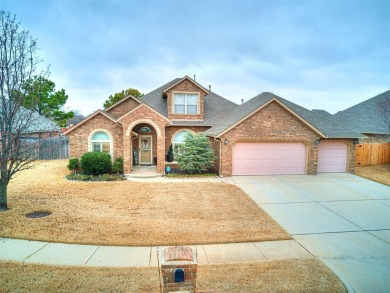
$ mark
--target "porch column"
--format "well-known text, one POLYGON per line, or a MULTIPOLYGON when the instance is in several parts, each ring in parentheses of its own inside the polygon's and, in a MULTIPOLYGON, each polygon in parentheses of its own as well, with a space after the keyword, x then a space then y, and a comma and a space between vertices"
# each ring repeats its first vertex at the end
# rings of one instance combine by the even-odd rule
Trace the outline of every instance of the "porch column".
POLYGON ((130 174, 132 166, 131 151, 131 132, 129 136, 126 136, 126 132, 124 129, 123 138, 123 154, 124 174, 130 174))
POLYGON ((164 173, 165 163, 165 127, 162 127, 160 128, 161 134, 160 136, 157 136, 157 172, 162 174, 164 173))

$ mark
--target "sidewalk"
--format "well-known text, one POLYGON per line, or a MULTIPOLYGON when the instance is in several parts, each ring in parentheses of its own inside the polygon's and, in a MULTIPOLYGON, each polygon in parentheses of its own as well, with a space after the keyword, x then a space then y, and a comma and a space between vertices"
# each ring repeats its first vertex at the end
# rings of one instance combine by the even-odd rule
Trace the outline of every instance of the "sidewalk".
MULTIPOLYGON (((157 251, 161 257, 162 250, 167 247, 138 247, 104 246, 69 244, 32 241, 5 238, 0 238, 0 260, 5 261, 15 261, 27 263, 73 266, 98 267, 141 267, 158 266, 157 257, 157 251)), ((208 245, 190 245, 198 256, 198 263, 202 265, 226 263, 257 262, 294 258, 309 258, 314 257, 298 243, 294 240, 283 240, 279 241, 274 241, 250 243, 216 244, 208 245)))

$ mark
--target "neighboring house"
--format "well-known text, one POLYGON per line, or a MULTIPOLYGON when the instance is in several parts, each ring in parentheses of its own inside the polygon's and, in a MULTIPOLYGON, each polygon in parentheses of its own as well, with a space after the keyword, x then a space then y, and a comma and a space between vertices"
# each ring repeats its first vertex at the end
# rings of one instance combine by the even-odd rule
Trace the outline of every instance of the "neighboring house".
POLYGON ((390 142, 390 90, 385 92, 351 107, 345 110, 335 113, 330 119, 336 121, 357 132, 364 134, 366 138, 361 139, 361 143, 377 143, 390 142))
MULTIPOLYGON (((26 129, 23 133, 22 137, 35 138, 40 138, 44 139, 50 137, 57 137, 61 135, 61 129, 56 123, 49 119, 44 116, 41 115, 36 112, 32 112, 31 114, 31 118, 29 120, 30 122, 26 129)), ((31 111, 29 110, 25 109, 27 110, 25 111, 31 111)))
POLYGON ((70 157, 79 157, 84 153, 90 151, 102 151, 110 153, 113 158, 122 157, 124 161, 124 172, 130 174, 134 164, 133 149, 137 151, 140 165, 156 164, 159 173, 163 173, 167 165, 173 164, 166 162, 166 154, 171 143, 175 152, 179 152, 186 132, 205 132, 209 137, 217 158, 215 166, 216 171, 223 176, 240 175, 299 174, 315 175, 319 172, 354 172, 355 144, 356 140, 365 136, 350 130, 335 122, 270 93, 263 93, 241 105, 237 105, 208 90, 186 75, 172 81, 138 99, 128 96, 105 110, 98 110, 64 133, 70 137, 70 157))

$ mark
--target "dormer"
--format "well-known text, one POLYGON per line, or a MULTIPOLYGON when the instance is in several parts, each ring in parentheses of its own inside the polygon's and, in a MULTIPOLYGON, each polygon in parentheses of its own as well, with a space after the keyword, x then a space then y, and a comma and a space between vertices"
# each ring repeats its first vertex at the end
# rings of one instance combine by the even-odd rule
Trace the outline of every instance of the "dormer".
POLYGON ((167 100, 168 118, 174 121, 177 120, 204 121, 204 98, 209 92, 199 84, 189 77, 186 76, 180 80, 168 88, 163 91, 163 95, 167 100))

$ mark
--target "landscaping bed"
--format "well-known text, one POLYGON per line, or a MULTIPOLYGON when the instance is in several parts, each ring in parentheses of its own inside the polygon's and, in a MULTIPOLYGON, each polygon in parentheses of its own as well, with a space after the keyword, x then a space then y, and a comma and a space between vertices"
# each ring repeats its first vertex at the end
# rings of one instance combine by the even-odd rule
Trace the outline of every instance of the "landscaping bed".
MULTIPOLYGON (((315 259, 290 259, 278 261, 215 265, 202 265, 198 267, 197 284, 197 289, 215 289, 215 292, 227 293, 248 292, 347 292, 341 281, 322 263, 315 259)), ((133 292, 143 292, 147 293, 160 292, 158 267, 138 268, 98 268, 53 266, 7 262, 0 262, 1 290, 8 292, 133 292)))
POLYGON ((282 228, 238 187, 223 183, 144 183, 125 181, 103 182, 90 182, 70 181, 63 178, 68 172, 67 161, 42 161, 33 169, 20 172, 9 184, 9 210, 0 213, 0 236, 24 239, 55 242, 106 245, 149 246, 243 242, 291 239, 290 235, 282 228), (48 216, 41 218, 26 218, 26 214, 36 211, 52 212, 48 216))
POLYGON ((355 170, 356 175, 365 178, 384 184, 390 186, 390 164, 385 165, 366 166, 362 167, 356 167, 355 170))

